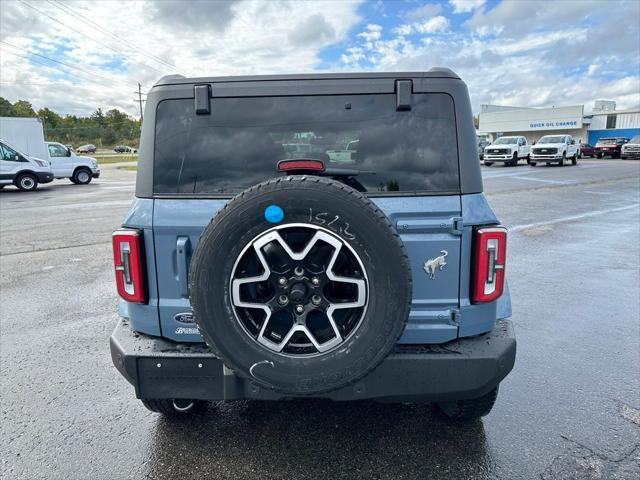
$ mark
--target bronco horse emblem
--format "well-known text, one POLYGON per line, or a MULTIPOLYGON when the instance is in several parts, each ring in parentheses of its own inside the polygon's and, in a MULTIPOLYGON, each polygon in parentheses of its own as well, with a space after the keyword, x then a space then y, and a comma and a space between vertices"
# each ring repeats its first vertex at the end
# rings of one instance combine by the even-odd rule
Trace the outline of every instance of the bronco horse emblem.
POLYGON ((447 265, 445 258, 449 253, 445 250, 441 250, 439 256, 433 259, 431 259, 424 263, 424 271, 428 274, 430 279, 435 279, 436 269, 441 270, 447 265))

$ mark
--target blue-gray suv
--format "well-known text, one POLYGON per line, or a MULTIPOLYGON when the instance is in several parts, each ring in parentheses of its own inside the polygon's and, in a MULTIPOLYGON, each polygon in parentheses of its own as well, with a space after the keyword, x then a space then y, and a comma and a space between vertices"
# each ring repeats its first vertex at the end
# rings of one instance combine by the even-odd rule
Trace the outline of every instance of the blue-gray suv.
POLYGON ((189 78, 174 75, 161 79, 148 94, 142 131, 135 199, 120 229, 112 235, 120 318, 111 339, 112 361, 148 409, 168 415, 185 415, 209 400, 277 400, 295 397, 321 397, 338 401, 368 399, 390 402, 435 402, 446 416, 468 420, 486 415, 495 403, 499 384, 514 366, 516 343, 509 317, 512 310, 505 278, 506 234, 483 194, 476 136, 466 84, 449 69, 435 68, 425 72, 189 78))

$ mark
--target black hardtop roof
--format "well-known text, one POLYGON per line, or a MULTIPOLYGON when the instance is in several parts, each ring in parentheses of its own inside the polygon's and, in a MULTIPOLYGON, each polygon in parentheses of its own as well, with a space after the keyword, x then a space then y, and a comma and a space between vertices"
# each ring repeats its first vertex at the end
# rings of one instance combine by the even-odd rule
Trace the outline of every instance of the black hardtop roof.
MULTIPOLYGON (((136 196, 143 198, 155 198, 153 179, 154 173, 156 112, 159 104, 166 100, 195 101, 197 85, 210 85, 208 98, 312 95, 375 94, 389 94, 398 91, 396 80, 412 80, 415 93, 436 93, 449 95, 454 100, 458 145, 458 157, 460 177, 460 192, 466 194, 483 192, 482 179, 478 157, 476 131, 467 86, 457 74, 448 68, 435 67, 428 70, 417 72, 368 72, 310 73, 279 75, 223 76, 215 77, 186 77, 179 75, 169 75, 162 78, 148 91, 141 136, 141 145, 138 161, 136 196)), ((206 89, 197 89, 201 97, 206 89)))
POLYGON ((225 82, 248 82, 271 81, 322 80, 343 79, 347 80, 352 79, 401 78, 448 78, 456 80, 460 80, 459 76, 449 68, 439 67, 434 67, 429 70, 421 72, 376 72, 342 73, 316 73, 294 74, 266 75, 234 76, 202 77, 187 77, 176 74, 164 76, 157 81, 154 86, 225 82))

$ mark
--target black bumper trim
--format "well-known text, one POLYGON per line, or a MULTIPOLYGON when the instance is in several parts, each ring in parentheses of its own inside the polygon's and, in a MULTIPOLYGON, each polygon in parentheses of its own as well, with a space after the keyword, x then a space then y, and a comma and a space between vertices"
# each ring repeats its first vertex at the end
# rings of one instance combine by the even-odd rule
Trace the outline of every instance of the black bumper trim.
POLYGON ((37 172, 36 174, 38 181, 38 182, 43 184, 52 182, 54 180, 54 176, 53 173, 45 173, 37 172))
MULTIPOLYGON (((440 345, 425 346, 398 346, 377 368, 355 384, 318 396, 339 401, 363 399, 376 399, 386 401, 442 401, 478 397, 488 392, 500 383, 513 368, 516 350, 516 342, 511 321, 500 320, 491 332, 477 337, 461 339, 440 345)), ((238 376, 224 366, 207 346, 200 344, 182 344, 133 332, 126 319, 121 319, 110 339, 112 361, 119 371, 135 388, 137 397, 150 399, 169 398, 185 398, 207 400, 234 400, 251 399, 274 400, 291 397, 267 389, 251 381, 238 376)))

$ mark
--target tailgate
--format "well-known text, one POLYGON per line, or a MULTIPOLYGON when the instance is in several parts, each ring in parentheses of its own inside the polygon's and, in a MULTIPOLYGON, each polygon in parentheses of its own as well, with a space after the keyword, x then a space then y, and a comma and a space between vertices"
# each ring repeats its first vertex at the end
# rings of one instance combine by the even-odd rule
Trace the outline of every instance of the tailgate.
MULTIPOLYGON (((390 197, 372 199, 387 215, 400 234, 410 258, 413 275, 413 299, 408 325, 399 343, 409 344, 440 343, 457 338, 456 316, 459 310, 460 256, 461 235, 460 224, 461 208, 459 195, 452 196, 390 197), (430 260, 433 268, 427 272, 424 264, 430 260)), ((191 312, 187 289, 188 269, 192 254, 201 233, 210 220, 224 204, 226 200, 155 199, 153 221, 159 301, 158 305, 162 336, 180 341, 202 341, 190 316, 191 312)))

